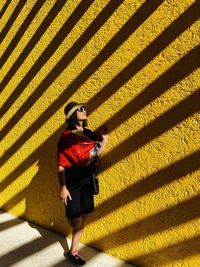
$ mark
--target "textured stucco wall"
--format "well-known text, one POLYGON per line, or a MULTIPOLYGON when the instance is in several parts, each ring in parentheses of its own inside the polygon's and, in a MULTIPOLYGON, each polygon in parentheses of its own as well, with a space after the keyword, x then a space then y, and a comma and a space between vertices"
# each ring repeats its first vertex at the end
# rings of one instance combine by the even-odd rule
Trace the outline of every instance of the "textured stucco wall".
POLYGON ((109 144, 103 157, 99 172, 101 194, 96 197, 96 211, 87 219, 84 235, 82 241, 116 257, 137 263, 141 266, 200 266, 200 219, 200 177, 199 167, 200 163, 200 123, 199 118, 200 98, 199 87, 200 81, 199 62, 199 17, 200 1, 156 0, 149 1, 139 0, 113 0, 109 1, 95 0, 42 1, 20 0, 11 1, 1 0, 0 5, 0 77, 1 129, 0 133, 1 145, 1 165, 0 204, 2 209, 64 234, 70 233, 70 229, 64 217, 64 209, 58 197, 58 183, 56 171, 56 147, 57 141, 64 128, 64 119, 63 108, 66 102, 75 100, 88 103, 90 129, 96 130, 103 123, 107 124, 110 130, 109 144))

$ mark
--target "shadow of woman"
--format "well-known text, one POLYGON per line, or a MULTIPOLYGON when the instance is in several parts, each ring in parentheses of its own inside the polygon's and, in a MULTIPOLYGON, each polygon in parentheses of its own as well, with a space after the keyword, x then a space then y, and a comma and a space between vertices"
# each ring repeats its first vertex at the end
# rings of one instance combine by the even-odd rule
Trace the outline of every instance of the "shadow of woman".
POLYGON ((59 182, 57 177, 56 156, 56 150, 57 144, 59 137, 59 133, 56 133, 43 144, 38 152, 38 160, 36 165, 39 169, 32 179, 30 183, 24 192, 25 203, 25 211, 23 216, 30 222, 35 222, 28 224, 38 230, 42 237, 46 238, 46 233, 43 228, 39 227, 41 226, 57 233, 59 233, 62 235, 55 235, 58 237, 58 241, 61 245, 64 251, 68 250, 66 238, 63 233, 67 236, 71 231, 70 227, 66 218, 65 219, 65 214, 64 207, 59 198, 59 182))

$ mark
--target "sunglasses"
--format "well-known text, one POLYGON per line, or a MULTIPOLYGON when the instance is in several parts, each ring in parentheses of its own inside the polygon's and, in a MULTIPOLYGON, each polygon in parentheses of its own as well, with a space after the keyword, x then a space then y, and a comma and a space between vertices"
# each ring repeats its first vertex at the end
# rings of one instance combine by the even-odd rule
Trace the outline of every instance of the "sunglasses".
POLYGON ((86 107, 83 106, 83 107, 78 108, 77 111, 82 112, 86 112, 86 107))

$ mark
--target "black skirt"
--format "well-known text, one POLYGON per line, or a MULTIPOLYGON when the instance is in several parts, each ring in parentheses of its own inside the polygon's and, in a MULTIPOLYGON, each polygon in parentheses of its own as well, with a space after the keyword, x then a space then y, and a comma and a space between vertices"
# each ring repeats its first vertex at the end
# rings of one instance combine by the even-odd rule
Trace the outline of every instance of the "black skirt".
POLYGON ((91 183, 86 184, 78 185, 77 186, 69 188, 68 189, 71 195, 72 199, 71 201, 68 197, 66 208, 66 217, 70 219, 74 219, 79 217, 85 214, 92 213, 90 212, 94 211, 94 197, 91 188, 91 183))

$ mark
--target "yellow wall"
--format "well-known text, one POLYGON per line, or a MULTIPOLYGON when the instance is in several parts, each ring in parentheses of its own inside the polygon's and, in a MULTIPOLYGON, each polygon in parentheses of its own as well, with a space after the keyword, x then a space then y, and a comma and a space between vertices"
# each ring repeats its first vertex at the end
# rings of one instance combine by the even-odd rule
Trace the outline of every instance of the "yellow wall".
POLYGON ((98 248, 116 257, 137 263, 141 266, 200 266, 200 219, 200 200, 199 196, 200 188, 199 170, 200 164, 200 118, 198 113, 200 106, 200 95, 198 88, 200 81, 199 62, 199 16, 200 1, 158 0, 147 1, 141 0, 106 0, 31 1, 17 0, 9 1, 3 0, 0 4, 0 53, 1 129, 0 133, 1 145, 1 167, 0 204, 2 209, 64 234, 70 233, 70 229, 64 216, 64 208, 60 202, 58 195, 59 188, 56 171, 56 146, 58 139, 64 128, 64 119, 63 108, 68 101, 75 100, 88 103, 89 127, 94 130, 106 122, 111 132, 108 146, 104 155, 99 173, 101 194, 95 198, 96 211, 88 218, 82 242, 98 248))

